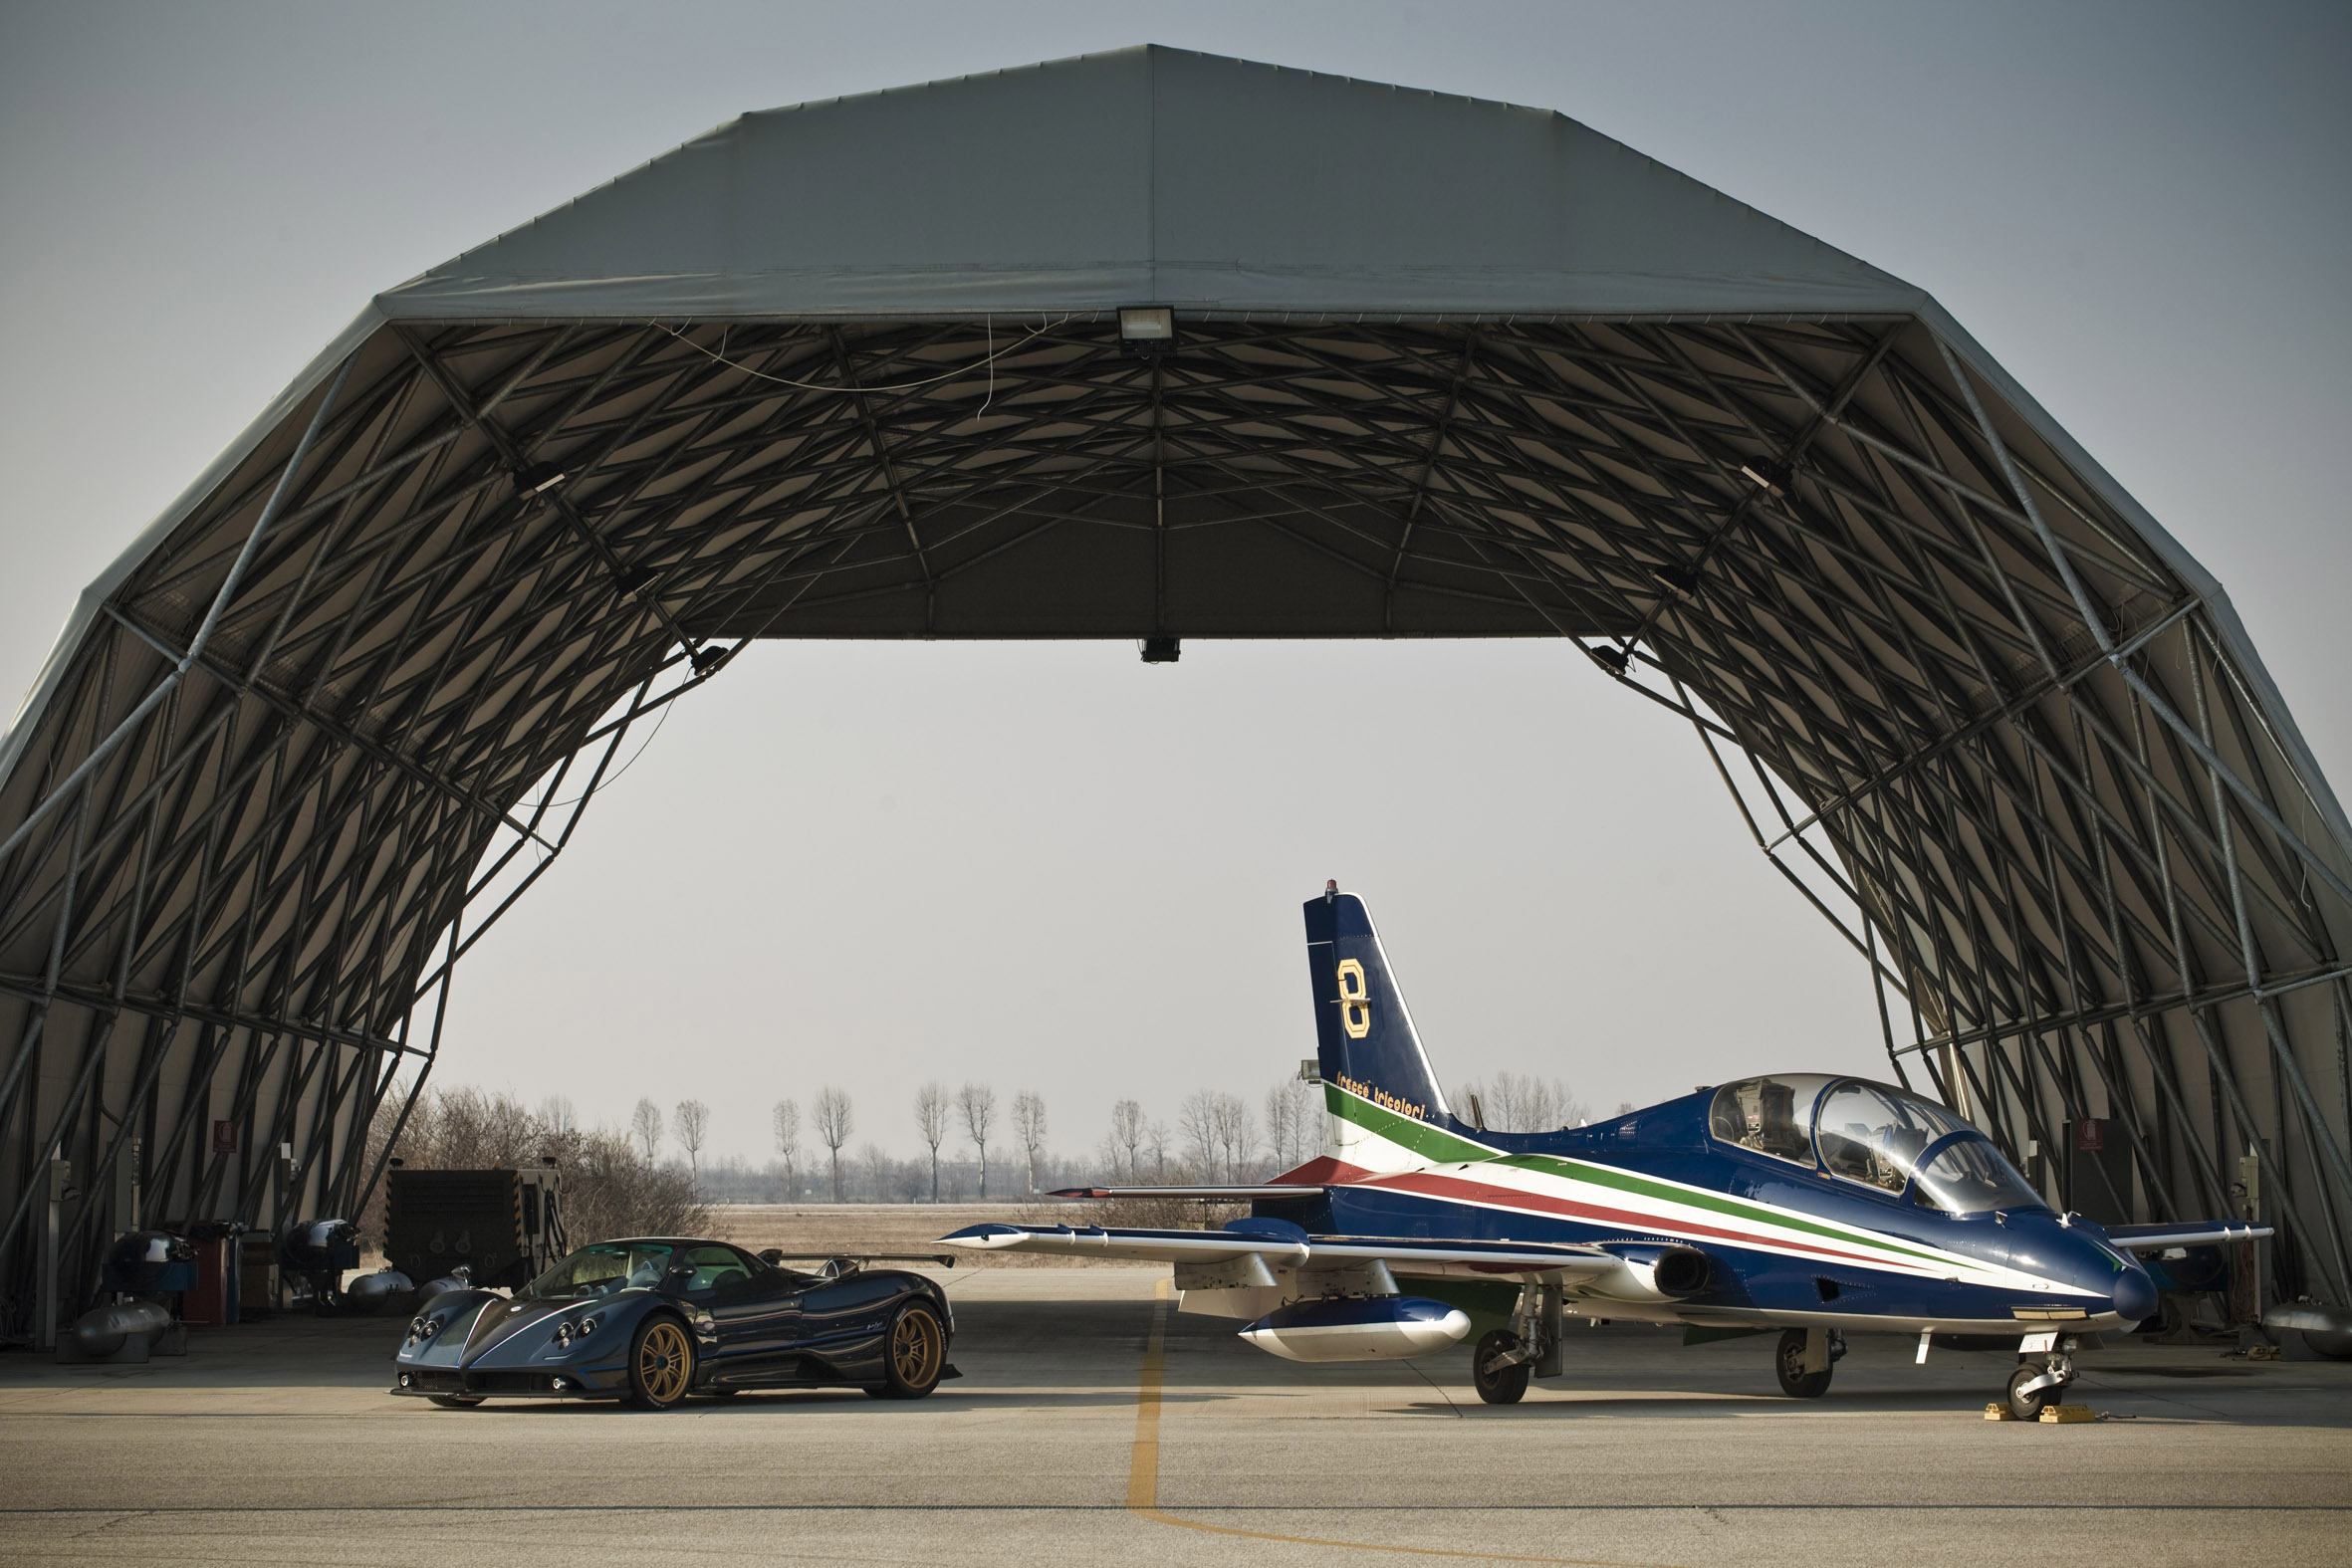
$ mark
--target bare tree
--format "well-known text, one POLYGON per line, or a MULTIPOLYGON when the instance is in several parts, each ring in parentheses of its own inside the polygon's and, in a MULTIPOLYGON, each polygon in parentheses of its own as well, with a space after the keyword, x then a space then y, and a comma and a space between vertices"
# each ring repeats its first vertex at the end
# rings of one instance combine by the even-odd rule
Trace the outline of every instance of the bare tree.
POLYGON ((1266 1095, 1267 1136, 1278 1171, 1288 1171, 1310 1156, 1317 1145, 1314 1086, 1294 1076, 1280 1081, 1266 1095))
POLYGON ((1113 1151, 1123 1152, 1126 1179, 1136 1181, 1138 1151, 1145 1138, 1145 1124, 1139 1103, 1132 1099, 1121 1099, 1115 1103, 1112 1112, 1110 1141, 1113 1151))
POLYGON ((1215 1091, 1199 1090, 1187 1096, 1179 1106, 1178 1129, 1183 1138, 1185 1157, 1193 1168, 1196 1179, 1214 1180, 1218 1159, 1217 1095, 1215 1091))
POLYGON ((1497 1090, 1507 1105, 1517 1103, 1511 1130, 1525 1132, 1543 1132, 1575 1125, 1588 1119, 1589 1109, 1570 1092, 1564 1082, 1557 1078, 1541 1078, 1531 1074, 1516 1077, 1507 1072, 1497 1074, 1497 1090))
POLYGON ((1171 1131, 1165 1122, 1155 1121, 1150 1126, 1145 1141, 1153 1155, 1155 1170, 1155 1180, 1164 1181, 1167 1175, 1168 1154, 1172 1141, 1171 1131))
POLYGON ((854 1124, 850 1097, 837 1087, 826 1085, 821 1089, 815 1105, 814 1119, 819 1138, 827 1146, 829 1156, 832 1200, 836 1205, 842 1201, 839 1151, 854 1130, 854 1124))
POLYGON ((1229 1184, 1238 1181, 1241 1169, 1254 1161, 1257 1144, 1255 1121, 1247 1103, 1241 1097, 1220 1091, 1212 1096, 1211 1114, 1217 1148, 1222 1152, 1225 1179, 1229 1184))
POLYGON ((1588 1110, 1559 1079, 1504 1071, 1496 1074, 1491 1086, 1474 1079, 1457 1089, 1458 1112, 1474 1123, 1489 1130, 1526 1133, 1549 1131, 1576 1124, 1588 1117, 1588 1110))
POLYGON ((553 1094, 544 1099, 536 1115, 537 1121, 546 1132, 555 1136, 567 1135, 579 1131, 576 1109, 570 1098, 561 1094, 553 1094))
POLYGON ((676 1135, 688 1154, 691 1176, 699 1180, 699 1151, 706 1141, 709 1121, 709 1107, 697 1099, 688 1099, 675 1106, 676 1135))
POLYGON ((993 1088, 983 1084, 967 1082, 959 1092, 957 1102, 962 1114, 968 1135, 977 1148, 979 1157, 979 1196, 984 1201, 986 1197, 987 1162, 986 1149, 996 1103, 993 1088))
POLYGON ((1048 1122, 1045 1102, 1037 1092, 1024 1090, 1017 1094, 1013 1109, 1015 1130, 1027 1156, 1028 1191, 1033 1197, 1037 1191, 1037 1163, 1046 1138, 1048 1122))
POLYGON ((772 1111, 772 1124, 775 1148, 785 1170, 785 1198, 788 1203, 797 1200, 796 1167, 800 1148, 801 1116, 797 1102, 789 1098, 776 1102, 772 1111))
POLYGON ((657 1105, 648 1098, 640 1098, 633 1111, 630 1126, 631 1136, 642 1150, 645 1161, 650 1164, 657 1159, 664 1129, 662 1115, 657 1105))
POLYGON ((919 1130, 930 1151, 930 1202, 939 1203, 938 1179, 939 1149, 949 1129, 949 1101, 944 1087, 936 1082, 926 1082, 918 1090, 913 1103, 919 1130))
POLYGON ((1286 1095, 1284 1084, 1278 1083, 1266 1094, 1265 1105, 1266 1139, 1277 1171, 1286 1170, 1294 1162, 1291 1158, 1295 1140, 1292 1105, 1286 1095))

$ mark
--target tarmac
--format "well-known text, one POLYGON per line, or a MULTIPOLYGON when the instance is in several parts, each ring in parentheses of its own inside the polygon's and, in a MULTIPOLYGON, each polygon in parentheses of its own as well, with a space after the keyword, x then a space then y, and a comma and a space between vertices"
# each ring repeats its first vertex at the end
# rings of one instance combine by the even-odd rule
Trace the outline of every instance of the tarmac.
POLYGON ((1630 1325, 1570 1330, 1568 1373, 1507 1408, 1477 1402, 1463 1346, 1408 1364, 1297 1366, 1250 1349, 1225 1322, 1168 1312, 1161 1268, 974 1270, 946 1275, 959 1317, 952 1359, 966 1375, 919 1404, 874 1401, 852 1391, 753 1395, 651 1415, 600 1405, 506 1404, 453 1412, 383 1394, 401 1321, 292 1318, 191 1334, 189 1354, 133 1367, 59 1367, 21 1351, 0 1354, 0 1562, 419 1563, 478 1553, 528 1562, 1252 1563, 1500 1561, 1741 1568, 1930 1561, 2339 1564, 2352 1560, 2352 1363, 2236 1360, 2218 1348, 2126 1344, 2087 1356, 2071 1400, 2100 1412, 2098 1422, 2051 1427, 1984 1420, 2014 1357, 1939 1350, 1915 1367, 1912 1344, 1859 1337, 1822 1401, 1781 1398, 1764 1336, 1683 1349, 1673 1333, 1630 1325))

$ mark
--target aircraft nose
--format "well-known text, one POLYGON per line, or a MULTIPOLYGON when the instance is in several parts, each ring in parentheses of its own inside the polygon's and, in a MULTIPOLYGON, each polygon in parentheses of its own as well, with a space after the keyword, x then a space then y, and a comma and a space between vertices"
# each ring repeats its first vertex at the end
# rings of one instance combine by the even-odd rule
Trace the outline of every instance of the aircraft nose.
POLYGON ((2135 1264, 2120 1275, 2113 1289, 2114 1309, 2120 1318, 2137 1322, 2154 1315, 2158 1307, 2158 1291, 2146 1270, 2135 1264))

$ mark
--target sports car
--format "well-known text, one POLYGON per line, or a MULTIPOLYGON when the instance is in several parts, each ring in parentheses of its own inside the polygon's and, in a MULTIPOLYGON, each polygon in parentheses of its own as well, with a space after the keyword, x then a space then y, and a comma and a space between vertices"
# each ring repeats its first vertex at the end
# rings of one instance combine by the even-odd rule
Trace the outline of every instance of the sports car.
POLYGON ((489 1398, 619 1399, 651 1411, 671 1408, 690 1395, 731 1396, 748 1389, 855 1386, 878 1398, 918 1399, 958 1372, 946 1359, 954 1324, 944 1289, 923 1275, 838 1256, 803 1272, 776 1249, 755 1256, 727 1242, 686 1237, 639 1237, 601 1241, 576 1250, 509 1296, 464 1284, 432 1294, 417 1312, 395 1357, 394 1395, 423 1397, 442 1407, 476 1407, 489 1398))

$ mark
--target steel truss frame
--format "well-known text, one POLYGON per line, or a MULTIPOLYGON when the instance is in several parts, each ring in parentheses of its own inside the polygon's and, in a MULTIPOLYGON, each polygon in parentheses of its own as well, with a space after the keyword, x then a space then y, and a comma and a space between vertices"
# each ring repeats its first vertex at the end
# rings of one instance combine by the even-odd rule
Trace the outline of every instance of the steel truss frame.
POLYGON ((1598 671, 1690 722, 1764 851, 1866 960, 1893 1072, 1976 1116, 2013 1155, 2056 1148, 2066 1121, 2107 1118, 2129 1143, 2141 1213, 2179 1219, 2234 1211, 2246 1157, 2283 1232, 2272 1288, 2352 1301, 2350 833, 2225 617, 2004 399, 1912 318, 1423 322, 1189 320, 1173 358, 1127 357, 1108 324, 1084 317, 1022 332, 978 322, 398 324, 378 330, 120 582, 66 664, 0 792, 0 1284, 10 1329, 28 1323, 37 1170, 62 1152, 79 1178, 64 1230, 70 1295, 96 1288, 115 1164, 142 1145, 147 1215, 246 1220, 356 1210, 382 1170, 368 1131, 389 1094, 408 1105, 436 1061, 453 966, 560 855, 630 735, 757 635, 1069 635, 1062 620, 1008 627, 1004 582, 1061 572, 1084 601, 1087 541, 1150 536, 1144 609, 1093 608, 1126 633, 1228 634, 1213 590, 1176 576, 1192 540, 1258 538, 1295 603, 1372 607, 1244 628, 1260 635, 1534 635, 1575 638, 1598 671))

